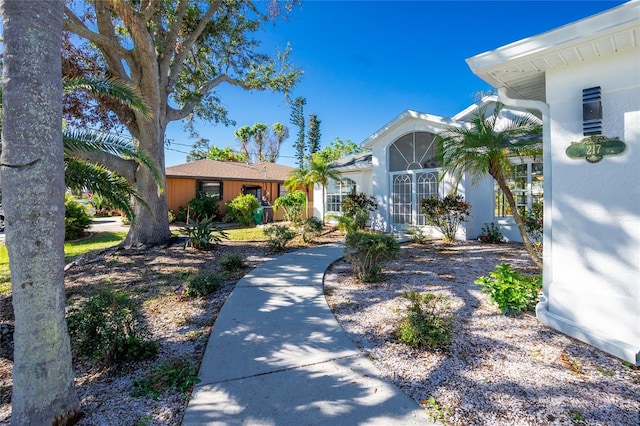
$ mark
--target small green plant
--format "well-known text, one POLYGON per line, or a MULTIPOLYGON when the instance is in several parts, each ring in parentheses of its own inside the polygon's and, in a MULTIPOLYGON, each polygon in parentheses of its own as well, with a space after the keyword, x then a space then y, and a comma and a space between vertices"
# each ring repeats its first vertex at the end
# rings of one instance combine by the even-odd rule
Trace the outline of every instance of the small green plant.
POLYGON ((461 195, 450 194, 441 199, 434 195, 421 201, 421 209, 426 218, 427 224, 434 227, 440 231, 443 235, 444 240, 448 242, 453 242, 457 231, 460 225, 463 221, 467 221, 470 214, 471 205, 463 200, 461 195))
POLYGON ((496 269, 490 273, 490 276, 482 276, 475 280, 475 283, 483 287, 482 292, 488 293, 492 301, 497 303, 503 314, 518 313, 522 311, 532 311, 535 307, 538 297, 539 292, 542 287, 541 278, 539 275, 523 275, 506 264, 496 265, 496 269))
POLYGON ((304 192, 300 190, 295 190, 284 195, 276 199, 273 206, 274 212, 281 208, 284 210, 284 216, 285 220, 289 221, 296 225, 301 223, 302 221, 304 211, 307 200, 304 192))
POLYGON ((220 209, 219 204, 220 199, 218 196, 210 195, 204 192, 200 192, 196 197, 189 201, 188 206, 188 221, 194 220, 198 221, 208 218, 217 218, 220 209))
POLYGON ((83 236, 86 230, 90 226, 91 221, 85 209, 81 204, 77 203, 70 196, 65 196, 65 240, 72 240, 83 236))
POLYGON ((381 278, 381 263, 395 258, 399 253, 400 246, 398 242, 389 234, 370 231, 354 231, 347 234, 345 240, 345 251, 347 251, 347 258, 352 265, 355 276, 365 282, 378 282, 381 278))
POLYGON ((426 408, 430 410, 429 414, 432 420, 440 422, 445 423, 445 416, 451 413, 451 409, 447 409, 438 404, 433 396, 431 396, 426 400, 420 401, 426 408))
POLYGON ((399 341, 413 347, 420 347, 439 348, 444 347, 450 344, 454 327, 453 322, 454 315, 449 312, 446 297, 428 293, 423 294, 413 291, 403 293, 403 297, 409 300, 412 303, 408 309, 409 313, 407 317, 402 321, 398 329, 397 334, 399 341))
POLYGON ((356 193, 355 189, 344 197, 341 203, 342 215, 339 221, 339 226, 342 231, 347 233, 365 229, 371 213, 378 207, 374 197, 361 193, 356 193))
POLYGON ((491 244, 498 244, 504 242, 504 237, 497 226, 492 222, 484 225, 478 238, 482 243, 491 244))
POLYGON ((216 273, 206 272, 190 276, 185 287, 185 293, 191 297, 205 297, 223 287, 223 279, 221 275, 216 273))
POLYGON ((427 232, 425 232, 424 228, 420 226, 414 225, 412 224, 407 228, 406 233, 410 235, 412 243, 421 244, 425 244, 429 240, 429 236, 427 232))
POLYGON ((609 377, 611 377, 615 375, 615 372, 611 370, 609 370, 599 366, 596 366, 597 370, 604 376, 609 377))
POLYGON ((144 323, 139 303, 132 300, 123 293, 109 286, 102 287, 98 293, 90 298, 77 308, 72 308, 67 315, 68 326, 74 350, 77 354, 94 359, 98 359, 108 364, 114 364, 129 361, 135 361, 151 358, 157 354, 159 348, 158 343, 147 339, 149 334, 144 323))
POLYGON ((188 236, 187 246, 190 246, 196 249, 204 249, 209 248, 212 244, 216 244, 220 242, 224 239, 228 239, 228 236, 224 230, 215 224, 212 218, 205 217, 204 219, 192 221, 181 230, 188 236))
POLYGON ((235 253, 228 253, 220 260, 220 265, 225 274, 232 277, 240 276, 244 274, 244 270, 247 268, 247 264, 243 258, 239 255, 235 253))
POLYGON ((173 389, 177 389, 185 395, 189 394, 191 390, 200 380, 197 376, 197 367, 187 360, 181 359, 173 359, 152 368, 151 372, 143 377, 132 382, 132 388, 131 395, 135 397, 150 395, 156 401, 160 395, 164 390, 173 389))
POLYGON ((296 236, 296 232, 292 229, 285 225, 272 225, 264 228, 264 232, 268 239, 267 242, 269 246, 276 250, 280 251, 284 250, 287 243, 292 240, 296 236))
POLYGON ((261 206, 256 197, 250 194, 245 194, 238 196, 228 203, 227 202, 228 213, 232 215, 242 226, 249 227, 255 226, 254 217, 254 211, 261 206))
POLYGON ((303 223, 301 233, 303 242, 307 243, 312 242, 315 238, 319 236, 322 231, 323 227, 322 221, 315 217, 308 217, 303 223))
POLYGON ((534 246, 536 252, 541 253, 542 251, 543 229, 543 212, 544 214, 543 202, 538 202, 533 204, 531 211, 526 211, 528 212, 521 211, 521 217, 523 217, 525 229, 530 240, 534 246))

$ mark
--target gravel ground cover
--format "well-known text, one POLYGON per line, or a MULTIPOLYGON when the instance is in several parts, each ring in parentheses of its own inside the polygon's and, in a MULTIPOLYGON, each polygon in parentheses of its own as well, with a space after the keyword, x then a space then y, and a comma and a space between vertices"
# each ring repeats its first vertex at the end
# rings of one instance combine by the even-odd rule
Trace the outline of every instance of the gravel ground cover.
POLYGON ((452 425, 640 425, 640 372, 618 359, 546 327, 531 314, 504 316, 474 281, 477 277, 489 274, 497 264, 507 263, 524 273, 535 273, 534 268, 520 244, 487 245, 476 242, 462 242, 451 246, 434 240, 425 245, 404 245, 398 260, 385 265, 383 281, 367 285, 353 279, 350 265, 342 259, 331 266, 325 278, 325 293, 337 319, 344 329, 387 378, 425 407, 433 418, 452 425), (445 296, 455 317, 452 344, 444 350, 415 349, 399 343, 395 333, 410 303, 402 293, 411 290, 445 296))

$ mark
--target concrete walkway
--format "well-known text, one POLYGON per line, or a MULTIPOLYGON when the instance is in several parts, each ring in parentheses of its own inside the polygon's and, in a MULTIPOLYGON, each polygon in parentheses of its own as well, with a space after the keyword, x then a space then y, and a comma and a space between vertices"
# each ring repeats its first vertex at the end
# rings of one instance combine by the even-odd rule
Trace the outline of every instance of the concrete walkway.
POLYGON ((211 334, 199 373, 201 382, 194 390, 183 420, 183 425, 394 425, 434 424, 417 404, 393 385, 381 378, 380 372, 359 351, 336 321, 324 298, 322 281, 325 270, 333 261, 343 256, 343 244, 331 244, 289 253, 262 265, 240 280, 219 314, 211 334))

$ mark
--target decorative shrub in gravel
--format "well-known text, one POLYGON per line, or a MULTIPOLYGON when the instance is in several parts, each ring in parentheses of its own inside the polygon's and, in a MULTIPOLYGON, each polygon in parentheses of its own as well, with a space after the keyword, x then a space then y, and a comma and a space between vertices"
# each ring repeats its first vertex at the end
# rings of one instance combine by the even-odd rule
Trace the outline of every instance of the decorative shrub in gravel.
POLYGON ((185 289, 186 294, 191 297, 205 297, 223 287, 223 279, 221 275, 216 273, 207 272, 189 277, 185 289))

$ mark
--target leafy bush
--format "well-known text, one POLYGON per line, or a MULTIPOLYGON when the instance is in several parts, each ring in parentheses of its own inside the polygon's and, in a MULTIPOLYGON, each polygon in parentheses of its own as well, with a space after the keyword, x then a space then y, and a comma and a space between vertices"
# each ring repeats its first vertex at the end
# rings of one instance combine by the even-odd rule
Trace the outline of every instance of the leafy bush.
POLYGON ((482 229, 481 234, 478 239, 483 243, 490 244, 498 244, 504 242, 504 237, 497 226, 493 223, 485 224, 482 229))
POLYGON ((455 235, 461 223, 467 220, 470 215, 470 203, 464 202, 461 195, 450 194, 441 199, 436 196, 432 196, 421 201, 422 212, 425 216, 428 225, 433 226, 443 234, 445 241, 452 242, 455 240, 455 235))
POLYGON ((204 297, 222 288, 223 286, 223 280, 221 275, 209 272, 206 272, 190 276, 185 287, 185 293, 191 297, 204 297))
POLYGON ((438 296, 430 293, 422 294, 412 291, 403 293, 403 297, 412 302, 411 306, 408 308, 409 314, 401 323, 397 331, 399 341, 413 347, 422 347, 424 346, 432 348, 444 347, 450 344, 454 327, 453 321, 454 315, 448 311, 446 296, 438 296))
POLYGON ((142 378, 134 380, 132 384, 133 389, 130 395, 135 397, 149 395, 156 401, 163 390, 172 389, 177 389, 185 395, 188 395, 193 387, 199 382, 197 366, 186 360, 182 359, 173 359, 152 368, 151 372, 142 378))
POLYGON ((222 269, 227 276, 234 277, 242 276, 244 274, 244 270, 247 268, 247 264, 243 258, 239 255, 235 253, 228 253, 221 259, 220 264, 222 269))
POLYGON ((212 243, 216 244, 220 242, 224 239, 228 239, 227 233, 221 228, 215 224, 212 218, 205 218, 201 220, 196 220, 185 226, 182 230, 188 237, 188 241, 187 246, 190 246, 196 249, 205 249, 210 247, 212 243))
POLYGON ((475 280, 476 284, 483 286, 482 292, 489 293, 491 300, 497 303, 503 314, 516 313, 523 311, 533 311, 538 298, 538 294, 542 286, 541 277, 538 275, 522 275, 507 264, 496 265, 496 270, 491 272, 489 277, 483 276, 475 280))
POLYGON ((194 220, 197 221, 207 218, 215 219, 219 214, 220 209, 219 204, 220 198, 217 196, 210 195, 204 192, 200 192, 198 196, 189 201, 188 208, 188 221, 194 220))
POLYGON ((425 232, 424 228, 416 225, 410 225, 405 232, 411 236, 411 242, 418 244, 424 244, 429 240, 429 235, 425 232))
POLYGON ((283 250, 288 242, 292 240, 296 236, 296 232, 285 225, 272 225, 264 228, 264 232, 268 239, 267 242, 272 248, 279 251, 283 250))
POLYGON ((81 204, 77 203, 70 197, 66 197, 65 204, 65 240, 71 240, 84 236, 86 229, 90 226, 91 221, 85 209, 81 204))
POLYGON ((321 220, 315 217, 308 217, 303 223, 301 233, 303 242, 307 243, 312 241, 321 234, 323 229, 323 225, 321 220))
POLYGON ((256 197, 250 194, 246 194, 238 196, 228 203, 227 202, 228 213, 234 217, 242 226, 250 227, 255 225, 253 214, 256 209, 260 207, 260 204, 256 197))
POLYGON ((377 204, 373 196, 369 196, 363 193, 356 193, 354 190, 345 196, 341 203, 342 215, 343 220, 339 220, 339 225, 343 231, 350 232, 357 230, 361 230, 365 228, 370 217, 370 213, 377 209, 377 204))
POLYGON ((281 208, 284 208, 284 216, 285 220, 289 221, 297 225, 297 224, 301 224, 306 203, 306 196, 304 192, 300 190, 296 190, 276 199, 273 206, 274 212, 281 208))
POLYGON ((395 258, 399 253, 400 246, 393 236, 389 234, 370 231, 354 231, 347 234, 345 240, 345 249, 348 253, 347 258, 353 266, 355 276, 365 282, 375 282, 380 280, 381 263, 395 258))
POLYGON ((146 339, 149 335, 138 303, 128 298, 125 294, 110 287, 103 287, 96 295, 91 297, 80 306, 70 310, 67 316, 69 331, 74 350, 78 354, 110 364, 147 359, 156 355, 159 348, 157 343, 146 339))

